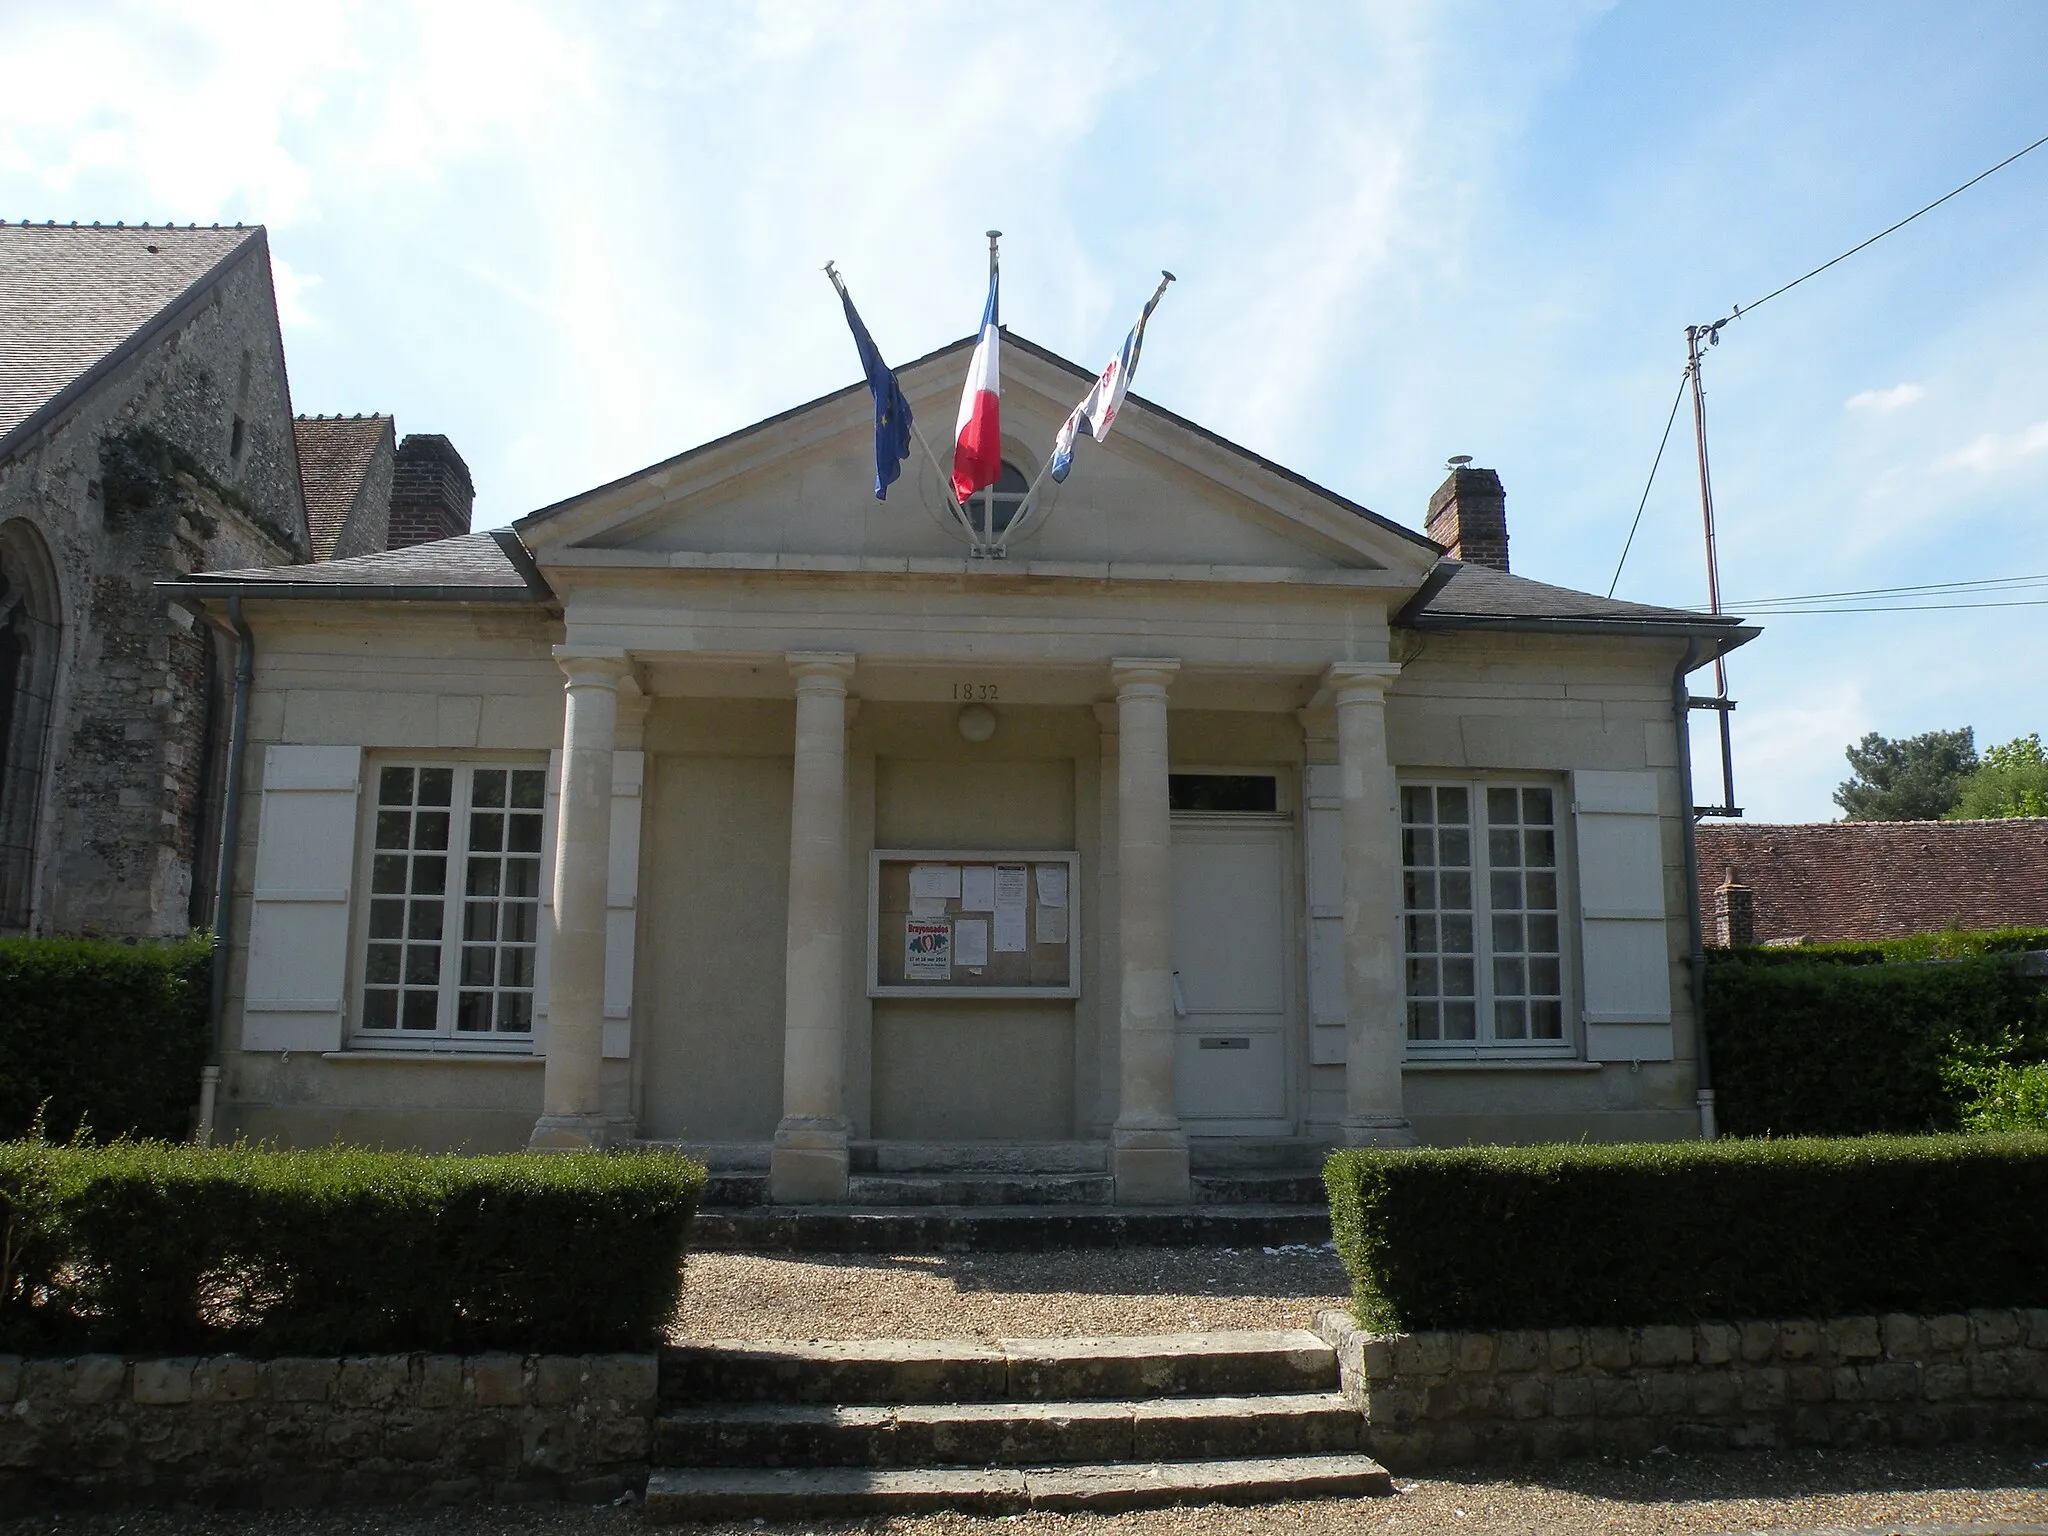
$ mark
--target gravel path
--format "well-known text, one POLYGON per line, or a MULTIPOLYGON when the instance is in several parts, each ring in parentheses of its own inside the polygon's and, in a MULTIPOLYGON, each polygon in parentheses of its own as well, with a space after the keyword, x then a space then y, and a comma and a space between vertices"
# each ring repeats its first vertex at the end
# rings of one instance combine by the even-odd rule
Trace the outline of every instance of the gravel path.
MULTIPOLYGON (((1517 1480, 1497 1470, 1438 1479, 1401 1480, 1396 1497, 1373 1500, 1330 1500, 1248 1508, 1203 1507, 1107 1516, 1025 1515, 1009 1519, 935 1515, 888 1520, 666 1527, 684 1536, 852 1536, 1242 1536, 1435 1536, 1439 1533, 1538 1533, 1543 1536, 1716 1536, 1722 1533, 1956 1531, 2011 1533, 2048 1531, 2048 1465, 2041 1452, 2000 1454, 1955 1450, 1658 1457, 1645 1461, 1588 1461, 1524 1469, 1517 1480)), ((158 1511, 0 1521, 0 1536, 340 1536, 632 1536, 651 1530, 631 1508, 567 1509, 526 1507, 498 1509, 233 1513, 158 1511)))
POLYGON ((1292 1246, 1272 1249, 1189 1248, 898 1256, 817 1254, 794 1258, 753 1254, 695 1253, 687 1260, 684 1294, 673 1336, 820 1339, 907 1337, 993 1338, 1311 1327, 1317 1310, 1345 1305, 1350 1291, 1341 1265, 1329 1247, 1292 1246))

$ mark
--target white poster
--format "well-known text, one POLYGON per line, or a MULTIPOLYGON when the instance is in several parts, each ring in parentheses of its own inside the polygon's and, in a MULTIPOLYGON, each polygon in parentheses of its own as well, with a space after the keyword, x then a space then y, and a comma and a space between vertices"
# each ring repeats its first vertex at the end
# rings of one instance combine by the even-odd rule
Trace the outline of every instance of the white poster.
POLYGON ((934 919, 946 917, 948 904, 944 897, 933 897, 913 896, 910 901, 909 917, 921 919, 934 919))
POLYGON ((995 867, 983 865, 962 866, 961 877, 960 909, 964 912, 993 912, 995 905, 995 867))
POLYGON ((1068 910, 1063 906, 1052 906, 1041 903, 1037 908, 1036 927, 1037 943, 1047 945, 1065 945, 1068 941, 1068 910))
POLYGON ((952 927, 949 922, 916 919, 906 920, 904 970, 905 979, 915 981, 948 981, 952 979, 953 958, 952 927))
POLYGON ((994 883, 994 905, 999 908, 1006 904, 1021 905, 1027 901, 1029 895, 1027 866, 1020 864, 1005 864, 995 866, 994 883))
POLYGON ((994 947, 997 952, 1023 952, 1027 949, 1026 932, 1026 906, 1021 902, 1012 904, 999 901, 994 911, 994 947))
POLYGON ((1068 866, 1063 863, 1042 863, 1035 866, 1038 900, 1041 908, 1065 908, 1068 903, 1068 866))
POLYGON ((919 864, 911 867, 909 893, 913 897, 956 899, 961 895, 960 866, 945 864, 919 864))
POLYGON ((962 919, 954 924, 954 936, 955 962, 962 967, 975 971, 989 964, 989 923, 981 919, 962 919))

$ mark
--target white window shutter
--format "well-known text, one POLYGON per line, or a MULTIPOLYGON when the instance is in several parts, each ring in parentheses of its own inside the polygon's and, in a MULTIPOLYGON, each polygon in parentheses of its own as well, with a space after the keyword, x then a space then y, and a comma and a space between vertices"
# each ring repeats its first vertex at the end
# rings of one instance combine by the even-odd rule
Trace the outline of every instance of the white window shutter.
POLYGON ((645 753, 638 751, 616 751, 613 756, 613 783, 611 804, 604 999, 603 1056, 624 1059, 631 1055, 631 1009, 633 994, 638 882, 645 753))
POLYGON ((554 916, 553 901, 562 763, 562 750, 554 749, 549 752, 545 787, 538 923, 535 962, 534 1018, 532 1054, 544 1056, 547 1050, 550 958, 554 916))
POLYGON ((266 749, 248 937, 241 1046, 250 1051, 333 1051, 343 1045, 348 971, 352 883, 356 865, 362 750, 359 746, 273 745, 266 749))
POLYGON ((1305 771, 1305 865, 1308 935, 1310 1058, 1313 1065, 1342 1065, 1346 1059, 1347 1016, 1344 957, 1344 888, 1342 862, 1340 769, 1334 765, 1310 765, 1305 771))
POLYGON ((1657 775, 1649 772, 1583 771, 1572 776, 1577 845, 1587 1056, 1593 1060, 1663 1061, 1672 1059, 1670 947, 1657 775))

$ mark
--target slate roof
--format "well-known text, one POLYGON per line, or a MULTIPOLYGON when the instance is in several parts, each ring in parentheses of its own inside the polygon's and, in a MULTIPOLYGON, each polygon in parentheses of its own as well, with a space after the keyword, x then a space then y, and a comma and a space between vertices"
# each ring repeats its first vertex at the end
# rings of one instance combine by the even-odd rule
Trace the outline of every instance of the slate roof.
POLYGON ((179 582, 159 583, 161 587, 198 594, 221 594, 239 589, 267 595, 357 597, 453 601, 544 600, 552 594, 518 541, 506 530, 469 534, 346 559, 303 565, 194 573, 179 582))
POLYGON ((300 416, 293 421, 312 552, 316 561, 327 561, 363 486, 363 482, 382 440, 394 434, 394 418, 382 415, 340 417, 300 416))
POLYGON ((2048 926, 2048 818, 2017 818, 1984 821, 1850 822, 1814 824, 1702 824, 1696 833, 1703 924, 1711 937, 1715 922, 1715 894, 1730 872, 1752 889, 1756 940, 1855 941, 1923 934, 1948 928, 1987 929, 2005 926, 2048 926))
POLYGON ((1741 619, 1729 615, 1713 616, 1697 612, 1617 600, 1551 585, 1472 564, 1456 564, 1449 581, 1409 618, 1427 627, 1434 622, 1454 623, 1472 620, 1541 620, 1603 622, 1620 626, 1632 623, 1705 630, 1740 629, 1741 619))
POLYGON ((0 441, 53 401, 175 306, 177 301, 246 247, 263 241, 262 228, 233 229, 117 228, 0 224, 0 441))

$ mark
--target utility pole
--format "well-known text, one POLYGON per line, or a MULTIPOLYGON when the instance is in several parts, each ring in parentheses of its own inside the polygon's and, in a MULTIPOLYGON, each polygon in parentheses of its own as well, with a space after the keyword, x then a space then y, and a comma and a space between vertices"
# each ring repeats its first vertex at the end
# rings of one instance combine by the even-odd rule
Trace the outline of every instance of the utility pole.
MULTIPOLYGON (((1725 320, 1709 326, 1687 326, 1686 331, 1688 354, 1687 374, 1692 395, 1710 613, 1718 617, 1722 611, 1718 577, 1718 554, 1706 432, 1700 342, 1704 336, 1710 345, 1718 344, 1718 333, 1725 320)), ((1718 716, 1723 789, 1720 805, 1694 808, 1694 814, 1739 817, 1742 810, 1734 805, 1731 718, 1735 704, 1729 697, 1724 656, 1717 654, 1714 663, 1716 689, 1713 699, 1688 698, 1690 708, 1713 710, 1718 716)))

